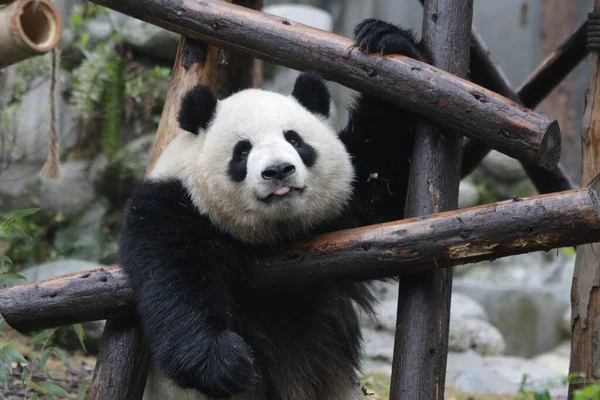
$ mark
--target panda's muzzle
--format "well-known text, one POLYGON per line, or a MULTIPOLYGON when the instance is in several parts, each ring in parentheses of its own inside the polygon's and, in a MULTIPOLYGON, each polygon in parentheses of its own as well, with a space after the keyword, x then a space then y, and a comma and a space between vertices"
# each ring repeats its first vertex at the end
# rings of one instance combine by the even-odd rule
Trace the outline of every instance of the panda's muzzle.
POLYGON ((291 175, 296 171, 296 167, 292 164, 288 163, 279 163, 281 164, 272 165, 263 170, 261 174, 262 178, 266 180, 278 180, 282 181, 286 178, 291 175))

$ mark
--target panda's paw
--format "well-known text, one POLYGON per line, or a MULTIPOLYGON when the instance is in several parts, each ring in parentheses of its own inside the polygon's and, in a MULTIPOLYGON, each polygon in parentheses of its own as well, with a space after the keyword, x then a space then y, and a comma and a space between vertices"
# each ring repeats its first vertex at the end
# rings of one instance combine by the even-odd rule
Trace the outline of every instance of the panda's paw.
POLYGON ((354 39, 357 46, 366 53, 378 53, 382 55, 397 54, 404 55, 425 62, 429 62, 429 58, 411 30, 404 29, 387 22, 371 18, 364 20, 355 27, 354 32, 354 39))
POLYGON ((178 385, 184 388, 192 388, 196 389, 212 398, 229 398, 237 394, 248 392, 256 382, 256 377, 254 369, 254 359, 252 355, 252 350, 240 336, 230 331, 225 331, 212 341, 203 344, 205 351, 179 367, 173 378, 178 385))

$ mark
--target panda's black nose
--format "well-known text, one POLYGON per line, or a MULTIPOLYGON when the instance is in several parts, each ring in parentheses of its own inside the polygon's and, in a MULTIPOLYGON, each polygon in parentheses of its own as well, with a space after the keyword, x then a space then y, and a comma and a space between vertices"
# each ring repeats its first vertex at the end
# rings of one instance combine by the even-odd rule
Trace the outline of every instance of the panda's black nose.
POLYGON ((262 175, 263 179, 268 180, 274 179, 278 180, 282 180, 295 172, 295 166, 291 164, 287 163, 282 164, 274 165, 268 167, 262 171, 262 175))

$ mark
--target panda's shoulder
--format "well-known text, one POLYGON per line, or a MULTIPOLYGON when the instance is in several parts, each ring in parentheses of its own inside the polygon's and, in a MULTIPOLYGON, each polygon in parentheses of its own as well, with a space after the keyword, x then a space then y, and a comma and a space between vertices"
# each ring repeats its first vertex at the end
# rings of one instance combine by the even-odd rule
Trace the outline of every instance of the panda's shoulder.
POLYGON ((178 179, 147 179, 137 187, 129 201, 125 217, 126 224, 142 225, 147 232, 167 229, 171 230, 188 231, 193 226, 196 231, 201 230, 204 235, 211 235, 215 230, 214 226, 210 223, 207 217, 198 211, 182 181, 178 179))

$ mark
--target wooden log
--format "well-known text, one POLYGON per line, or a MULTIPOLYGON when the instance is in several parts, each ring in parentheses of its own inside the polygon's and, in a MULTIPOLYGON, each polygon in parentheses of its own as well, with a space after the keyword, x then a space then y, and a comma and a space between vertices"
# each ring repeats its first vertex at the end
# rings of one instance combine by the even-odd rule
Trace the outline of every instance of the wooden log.
POLYGON ((35 8, 33 4, 35 0, 18 0, 0 9, 0 69, 32 57, 44 54, 54 49, 59 43, 62 29, 59 13, 50 0, 40 0, 35 8))
MULTIPOLYGON (((399 294, 396 325, 403 329, 396 329, 391 378, 390 400, 444 400, 450 314, 450 304, 452 288, 452 268, 446 268, 403 277, 399 283, 399 294)), ((417 127, 411 162, 405 212, 406 217, 419 216, 457 209, 463 144, 463 138, 459 132, 453 132, 422 120, 417 127)), ((434 65, 457 76, 465 78, 469 72, 470 49, 469 40, 471 32, 473 9, 473 0, 424 0, 423 42, 433 57, 434 65)))
MULTIPOLYGON (((520 103, 529 108, 536 108, 552 91, 588 54, 586 47, 586 24, 585 22, 550 55, 541 64, 520 86, 517 94, 510 86, 497 65, 489 59, 487 49, 481 38, 474 29, 472 36, 472 55, 471 66, 472 78, 474 82, 513 100, 518 99, 520 103)), ((562 166, 558 166, 547 173, 524 165, 525 170, 540 193, 549 193, 574 188, 573 183, 569 178, 562 166)), ((471 140, 465 144, 462 169, 462 176, 466 176, 476 168, 491 149, 484 142, 471 140)))
MULTIPOLYGON (((310 285, 326 285, 405 275, 536 251, 548 251, 554 248, 600 241, 600 204, 597 194, 588 188, 555 194, 516 199, 483 206, 320 235, 309 241, 297 243, 261 254, 257 266, 257 271, 250 284, 258 294, 302 289, 310 285)), ((130 315, 133 311, 133 293, 121 268, 113 267, 67 275, 38 282, 11 287, 0 291, 0 313, 13 328, 22 331, 38 330, 59 325, 130 315)))
POLYGON ((176 0, 93 0, 94 2, 184 35, 241 51, 272 62, 296 69, 311 69, 319 71, 327 78, 348 86, 386 99, 404 108, 421 114, 439 124, 448 126, 468 136, 480 139, 491 147, 516 158, 551 169, 558 161, 560 150, 560 135, 557 122, 536 112, 523 108, 511 101, 485 89, 428 65, 403 56, 380 57, 373 55, 367 56, 355 48, 351 40, 297 23, 217 0, 191 0, 183 2, 176 0))
MULTIPOLYGON (((570 363, 570 372, 583 374, 581 378, 572 380, 569 386, 569 399, 572 399, 575 391, 582 388, 586 383, 596 382, 600 377, 600 348, 598 341, 600 334, 600 243, 592 243, 578 246, 576 261, 571 293, 572 306, 571 311, 572 337, 570 363)), ((585 99, 585 108, 582 121, 582 173, 581 178, 582 185, 589 185, 596 190, 600 189, 600 182, 597 177, 600 172, 600 53, 592 50, 591 57, 591 67, 588 87, 585 99)), ((600 13, 600 0, 596 0, 594 11, 600 13)), ((598 27, 597 21, 589 21, 593 23, 598 27)))
POLYGON ((89 390, 87 399, 100 399, 125 400, 142 399, 149 367, 149 354, 142 341, 142 334, 133 317, 125 317, 107 321, 95 367, 93 382, 89 390))

